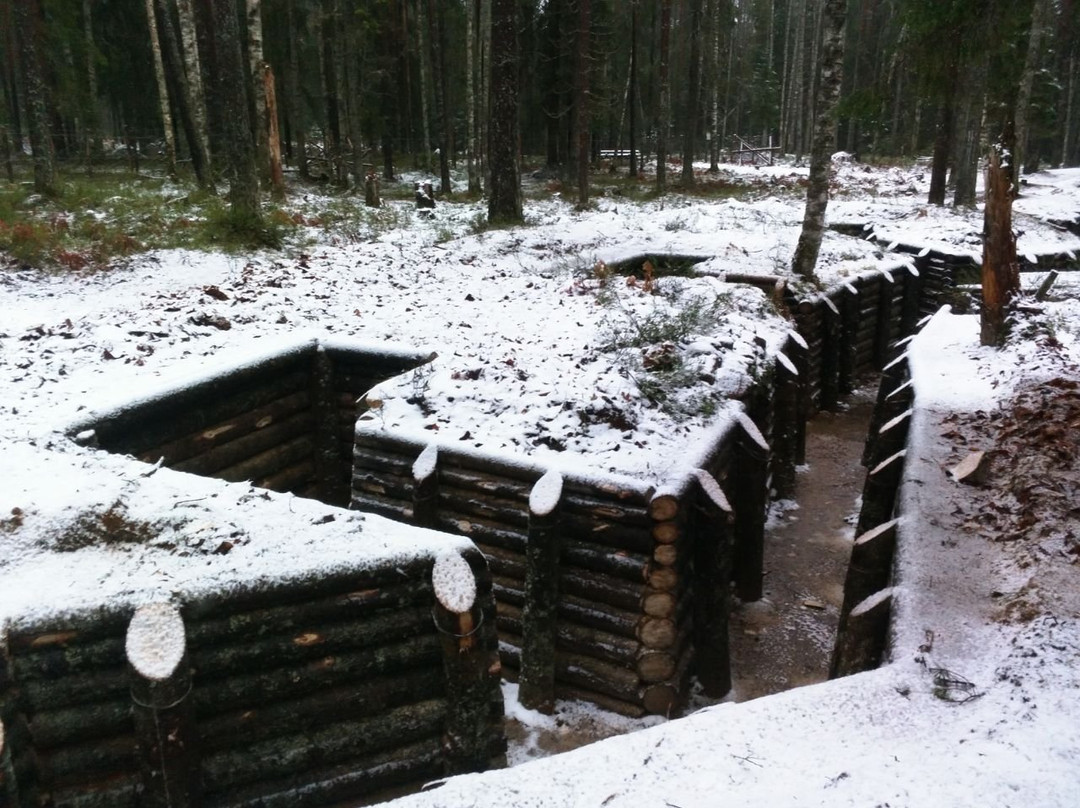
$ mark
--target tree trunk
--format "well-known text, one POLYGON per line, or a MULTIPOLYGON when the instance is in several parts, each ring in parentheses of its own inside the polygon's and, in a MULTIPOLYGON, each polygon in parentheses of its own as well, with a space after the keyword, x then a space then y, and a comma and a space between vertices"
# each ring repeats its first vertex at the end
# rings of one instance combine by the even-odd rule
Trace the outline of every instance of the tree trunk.
POLYGON ((88 164, 101 153, 101 122, 98 110, 98 84, 96 62, 96 50, 94 44, 92 6, 91 0, 82 0, 83 24, 83 30, 86 53, 87 84, 88 96, 86 130, 86 137, 88 164))
POLYGON ((591 0, 578 0, 577 63, 575 91, 578 207, 583 208, 589 203, 589 192, 590 140, 591 135, 589 90, 590 82, 590 68, 591 0))
POLYGON ((270 154, 266 113, 266 97, 262 91, 263 83, 263 68, 264 56, 263 51, 262 0, 246 0, 248 46, 247 50, 249 69, 252 78, 251 85, 255 91, 253 95, 254 131, 258 175, 265 184, 270 181, 270 154))
POLYGON ((421 167, 430 171, 431 143, 429 120, 429 97, 430 93, 429 84, 431 73, 430 56, 425 37, 425 29, 427 25, 425 18, 425 0, 417 0, 416 10, 417 20, 417 33, 420 64, 420 88, 422 137, 421 150, 422 154, 421 167))
POLYGON ((489 141, 491 177, 488 211, 489 221, 516 223, 522 221, 522 202, 517 155, 518 129, 518 0, 492 0, 491 103, 489 141))
POLYGON ((793 273, 809 279, 815 278, 815 269, 825 227, 825 217, 829 194, 830 154, 835 142, 836 132, 835 114, 842 78, 846 0, 825 0, 823 7, 824 31, 816 108, 817 114, 811 150, 810 172, 804 221, 792 265, 793 273))
POLYGON ((690 42, 689 71, 687 91, 687 105, 683 123, 684 129, 682 180, 684 187, 691 187, 694 183, 693 163, 700 107, 702 16, 702 0, 690 0, 690 42))
POLYGON ((433 62, 437 64, 439 76, 436 85, 439 91, 441 119, 440 172, 440 194, 447 195, 452 193, 450 173, 450 159, 453 147, 453 137, 452 116, 450 108, 450 90, 447 59, 448 41, 447 37, 445 4, 439 1, 433 21, 437 28, 432 44, 437 46, 437 55, 433 62))
POLYGON ((951 79, 940 105, 932 158, 931 177, 927 204, 944 206, 949 162, 951 157, 956 87, 955 79, 951 79))
POLYGON ((163 60, 154 8, 154 0, 145 0, 145 7, 157 86, 160 112, 164 131, 166 166, 166 172, 171 177, 176 177, 176 152, 173 122, 163 60))
POLYGON ((1038 70, 1042 53, 1042 40, 1046 36, 1049 23, 1050 0, 1035 0, 1032 10, 1027 52, 1018 90, 1016 108, 1014 115, 1016 126, 1016 147, 1012 161, 1014 181, 1014 192, 1018 192, 1021 172, 1028 167, 1029 116, 1035 77, 1038 70))
POLYGON ((1008 306, 1020 290, 1019 271, 1016 254, 1016 241, 1011 222, 1012 192, 1007 166, 1003 165, 1003 146, 998 144, 991 148, 987 170, 984 245, 982 277, 981 345, 1002 346, 1007 335, 1006 322, 1008 306))
POLYGON ((306 180, 311 176, 307 156, 306 136, 307 132, 307 121, 306 110, 300 88, 300 73, 298 40, 300 35, 296 28, 296 16, 294 0, 286 0, 285 13, 287 18, 286 27, 288 43, 287 88, 287 103, 288 115, 295 144, 295 162, 300 176, 306 180))
POLYGON ((206 97, 202 77, 195 20, 191 0, 176 0, 180 27, 180 34, 183 53, 184 69, 189 97, 189 106, 195 132, 196 143, 191 148, 201 150, 204 167, 204 186, 212 191, 214 186, 206 110, 206 97))
POLYGON ((269 169, 271 191, 274 199, 280 201, 285 199, 285 191, 282 168, 280 135, 279 131, 275 81, 273 72, 269 63, 263 62, 260 86, 266 100, 266 108, 268 131, 269 169))
POLYGON ((671 115, 670 104, 670 91, 669 68, 672 0, 661 0, 660 13, 660 27, 659 90, 660 98, 657 128, 657 149, 656 186, 657 192, 663 194, 666 190, 667 134, 671 115))
POLYGON ((236 0, 213 0, 213 27, 216 47, 217 67, 217 100, 224 126, 224 139, 226 168, 230 184, 229 194, 230 214, 234 228, 250 232, 261 227, 262 219, 259 198, 259 184, 247 98, 250 73, 243 57, 239 33, 236 0))
POLYGON ((478 23, 477 17, 479 10, 477 0, 467 0, 465 5, 466 23, 466 97, 468 140, 467 159, 468 189, 470 194, 480 194, 481 186, 476 159, 479 149, 479 139, 477 131, 476 88, 476 43, 478 23))
POLYGON ((639 164, 637 150, 637 98, 638 94, 637 65, 637 41, 638 7, 634 2, 631 6, 631 30, 629 76, 629 84, 626 113, 629 120, 629 176, 636 179, 639 173, 638 168, 639 164))
POLYGON ((188 142, 193 168, 200 186, 206 188, 212 188, 212 181, 209 174, 208 166, 209 156, 202 150, 195 123, 193 108, 194 102, 186 76, 179 38, 172 20, 170 3, 166 0, 155 0, 162 54, 166 75, 169 85, 172 104, 188 142))

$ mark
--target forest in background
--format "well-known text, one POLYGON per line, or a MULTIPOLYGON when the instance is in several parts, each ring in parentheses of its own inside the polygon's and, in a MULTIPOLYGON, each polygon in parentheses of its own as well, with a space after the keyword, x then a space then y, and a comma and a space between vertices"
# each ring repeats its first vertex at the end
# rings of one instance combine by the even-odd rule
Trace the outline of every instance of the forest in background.
MULTIPOLYGON (((580 157, 595 167, 603 150, 636 148, 646 158, 663 150, 676 166, 690 157, 716 165, 737 134, 799 158, 811 151, 825 0, 0 0, 0 151, 11 179, 23 154, 67 168, 154 159, 212 186, 217 178, 237 182, 236 166, 250 155, 266 188, 272 183, 272 131, 278 129, 283 162, 302 176, 357 189, 373 172, 391 180, 400 169, 432 168, 449 188, 449 165, 467 164, 470 192, 481 193, 490 177, 492 51, 513 31, 511 68, 517 73, 517 152, 530 169, 580 182, 580 157)), ((843 76, 836 146, 866 159, 898 159, 930 154, 941 179, 930 201, 945 202, 944 172, 951 169, 953 202, 973 205, 977 161, 1004 128, 1015 129, 1017 158, 1027 168, 1080 163, 1077 4, 1074 0, 852 0, 847 4, 843 76)))

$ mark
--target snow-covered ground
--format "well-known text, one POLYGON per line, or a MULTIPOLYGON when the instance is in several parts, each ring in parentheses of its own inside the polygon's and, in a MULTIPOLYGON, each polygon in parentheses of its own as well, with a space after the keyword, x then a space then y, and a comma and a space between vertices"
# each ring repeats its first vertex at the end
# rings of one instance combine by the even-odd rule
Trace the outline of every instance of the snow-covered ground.
MULTIPOLYGON (((580 213, 558 198, 527 202, 525 227, 490 230, 475 227, 479 204, 440 205, 433 219, 419 219, 407 203, 389 203, 389 213, 334 237, 313 230, 304 252, 225 256, 176 251, 151 253, 112 270, 89 275, 0 271, 0 593, 0 622, 30 610, 200 586, 230 565, 261 559, 274 571, 305 555, 269 517, 265 536, 213 557, 194 546, 188 563, 162 569, 151 548, 97 547, 51 556, 47 520, 123 498, 143 523, 174 518, 186 500, 207 499, 207 547, 229 539, 222 526, 260 508, 341 532, 349 525, 320 522, 328 508, 297 500, 161 470, 75 447, 61 432, 89 414, 298 340, 324 336, 438 352, 433 366, 376 392, 377 416, 393 428, 488 451, 529 457, 551 467, 594 468, 663 483, 726 407, 708 403, 745 387, 764 359, 753 336, 774 348, 789 328, 761 292, 710 278, 660 278, 658 295, 596 267, 639 253, 702 254, 711 273, 785 274, 802 216, 798 168, 729 168, 731 183, 749 183, 752 190, 726 200, 684 196, 634 203, 599 185, 596 208, 580 213), (671 341, 691 382, 670 387, 662 407, 639 395, 650 368, 665 360, 654 334, 675 334, 671 341), (689 307, 698 318, 678 321, 689 307)), ((892 664, 876 672, 741 705, 724 705, 560 758, 454 782, 404 805, 717 805, 1080 805, 1080 641, 1075 600, 1044 599, 1028 621, 990 619, 981 601, 936 598, 977 569, 986 595, 1024 588, 1007 548, 989 543, 959 565, 941 513, 959 492, 915 463, 910 484, 926 495, 905 515, 896 642, 892 664), (973 681, 984 695, 963 705, 937 699, 926 659, 927 630, 934 632, 933 660, 973 681)), ((939 420, 959 407, 992 410, 1043 353, 1036 341, 1016 343, 1003 358, 976 347, 973 319, 942 316, 919 341, 918 355, 945 368, 919 371, 918 461, 933 470, 943 461, 939 420)), ((846 163, 840 167, 830 218, 870 223, 884 239, 976 250, 982 214, 927 207, 925 167, 879 169, 846 163)), ((1080 213, 1080 170, 1037 174, 1016 206, 1021 252, 1080 251, 1080 240, 1047 222, 1080 213)), ((908 260, 871 241, 828 233, 819 266, 823 283, 908 260)), ((1075 283, 1058 281, 1075 299, 1051 303, 1043 320, 1063 356, 1076 367, 1080 322, 1075 283)), ((1056 588, 1076 588, 1075 564, 1054 572, 1056 588)), ((312 197, 294 204, 314 211, 326 201, 312 197)))

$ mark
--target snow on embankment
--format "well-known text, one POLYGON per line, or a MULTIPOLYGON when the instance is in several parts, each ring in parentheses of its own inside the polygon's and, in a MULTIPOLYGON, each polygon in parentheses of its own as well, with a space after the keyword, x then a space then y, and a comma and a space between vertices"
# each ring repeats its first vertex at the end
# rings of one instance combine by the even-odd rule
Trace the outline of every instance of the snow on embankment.
POLYGON ((917 390, 898 552, 892 662, 879 670, 736 705, 718 705, 677 721, 505 771, 454 779, 430 792, 396 801, 395 806, 459 808, 500 804, 522 806, 714 806, 718 804, 828 806, 1016 805, 1066 808, 1080 804, 1080 775, 1074 765, 1080 751, 1080 642, 1076 602, 1047 599, 1022 616, 1000 608, 996 594, 1022 583, 1008 545, 958 531, 950 520, 970 491, 945 478, 953 447, 941 437, 955 415, 997 406, 1032 361, 1013 369, 1016 353, 1000 354, 977 346, 977 319, 952 316, 944 310, 911 345, 912 364, 917 390))

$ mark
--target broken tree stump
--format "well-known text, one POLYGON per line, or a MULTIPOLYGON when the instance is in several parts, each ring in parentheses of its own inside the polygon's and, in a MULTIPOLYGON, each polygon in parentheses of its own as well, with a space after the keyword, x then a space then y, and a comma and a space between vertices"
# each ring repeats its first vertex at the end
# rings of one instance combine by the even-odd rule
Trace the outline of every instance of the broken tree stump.
POLYGON ((523 629, 519 699, 525 707, 550 714, 555 708, 555 655, 559 582, 559 566, 562 540, 560 520, 563 479, 557 471, 548 471, 536 484, 530 492, 528 534, 526 549, 525 602, 522 615, 523 629))
POLYGON ((194 808, 201 804, 198 741, 191 696, 192 683, 184 623, 178 608, 169 603, 151 603, 137 609, 128 627, 125 646, 137 745, 137 760, 143 788, 142 805, 152 808, 194 808))

